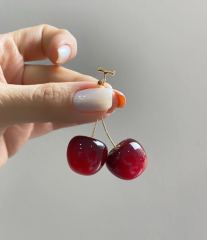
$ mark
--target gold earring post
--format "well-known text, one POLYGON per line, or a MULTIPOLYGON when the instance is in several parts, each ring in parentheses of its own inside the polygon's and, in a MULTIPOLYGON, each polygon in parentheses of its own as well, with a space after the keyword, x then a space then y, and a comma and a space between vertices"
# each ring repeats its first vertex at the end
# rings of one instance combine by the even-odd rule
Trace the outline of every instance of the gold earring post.
POLYGON ((104 74, 104 78, 103 79, 98 81, 99 86, 100 85, 104 85, 104 84, 106 81, 106 76, 107 74, 113 76, 115 75, 115 71, 105 69, 101 67, 100 68, 99 66, 98 71, 103 73, 104 74))
MULTIPOLYGON (((113 76, 115 75, 115 71, 109 70, 99 67, 98 70, 98 71, 103 73, 104 74, 104 78, 103 79, 98 81, 99 86, 100 85, 104 85, 104 84, 106 81, 106 76, 107 74, 113 76)), ((104 129, 107 135, 107 136, 111 142, 115 149, 116 148, 117 148, 116 144, 113 141, 110 136, 108 132, 105 124, 104 121, 103 117, 101 118, 104 129)), ((92 136, 93 139, 95 133, 98 121, 99 120, 96 120, 93 131, 92 136)))

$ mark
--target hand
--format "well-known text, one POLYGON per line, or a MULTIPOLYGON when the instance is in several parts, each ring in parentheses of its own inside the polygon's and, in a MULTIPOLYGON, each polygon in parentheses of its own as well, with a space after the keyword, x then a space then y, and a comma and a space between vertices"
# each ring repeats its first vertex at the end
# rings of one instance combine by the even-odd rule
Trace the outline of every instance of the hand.
POLYGON ((104 87, 97 84, 97 79, 67 69, 60 66, 62 64, 73 59, 76 55, 77 49, 76 39, 66 30, 60 29, 47 25, 39 25, 39 26, 23 29, 5 34, 0 35, 0 168, 6 163, 7 159, 15 154, 25 143, 29 139, 37 137, 63 127, 73 126, 79 124, 94 122, 103 116, 105 118, 118 107, 123 107, 125 104, 125 96, 112 88, 107 82, 104 87), (48 57, 54 65, 47 66, 43 65, 33 65, 25 64, 25 62, 47 59, 48 57))

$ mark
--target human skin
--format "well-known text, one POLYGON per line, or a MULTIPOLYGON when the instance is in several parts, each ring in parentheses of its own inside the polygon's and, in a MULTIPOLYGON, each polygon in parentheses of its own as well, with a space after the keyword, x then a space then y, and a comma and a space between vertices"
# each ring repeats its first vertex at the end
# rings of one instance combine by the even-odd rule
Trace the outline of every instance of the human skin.
POLYGON ((48 25, 39 25, 37 26, 23 29, 0 35, 0 168, 6 163, 7 159, 16 154, 21 147, 25 144, 27 140, 41 136, 55 130, 65 127, 94 122, 99 119, 108 117, 118 107, 124 107, 125 103, 125 99, 124 95, 114 89, 106 82, 103 87, 97 84, 97 79, 62 67, 60 65, 71 60, 76 56, 77 50, 77 44, 76 40, 69 31, 48 25), (96 88, 108 88, 112 89, 112 102, 109 109, 107 108, 103 111, 104 105, 100 111, 78 111, 74 108, 73 97, 76 92, 86 89, 93 89, 96 88), (63 46, 69 46, 71 51, 69 57, 61 62, 59 57, 58 50, 63 46), (25 62, 42 60, 48 59, 55 65, 37 65, 25 64, 25 62))

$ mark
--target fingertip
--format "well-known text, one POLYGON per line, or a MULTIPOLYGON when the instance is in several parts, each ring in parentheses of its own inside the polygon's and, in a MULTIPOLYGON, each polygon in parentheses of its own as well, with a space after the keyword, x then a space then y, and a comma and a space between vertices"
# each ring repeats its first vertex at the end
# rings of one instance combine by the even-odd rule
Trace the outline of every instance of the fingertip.
POLYGON ((119 104, 119 101, 117 96, 115 92, 113 90, 112 97, 112 105, 110 109, 108 109, 107 113, 111 113, 115 112, 115 111, 119 104))
POLYGON ((56 64, 61 64, 65 62, 69 59, 71 53, 71 49, 70 46, 66 45, 64 45, 57 50, 58 54, 58 57, 56 61, 56 64))
POLYGON ((126 104, 126 99, 124 95, 124 94, 117 90, 113 90, 115 94, 116 94, 118 99, 118 103, 117 107, 119 108, 123 108, 126 104))
POLYGON ((112 104, 111 108, 106 112, 109 113, 114 113, 117 107, 118 108, 122 108, 124 107, 126 103, 126 99, 124 95, 122 95, 124 94, 118 91, 113 89, 112 100, 112 104))
POLYGON ((68 34, 59 34, 52 38, 51 42, 49 44, 47 51, 47 55, 51 62, 57 65, 60 65, 71 60, 76 56, 77 50, 77 43, 74 37, 68 36, 66 35, 68 34))

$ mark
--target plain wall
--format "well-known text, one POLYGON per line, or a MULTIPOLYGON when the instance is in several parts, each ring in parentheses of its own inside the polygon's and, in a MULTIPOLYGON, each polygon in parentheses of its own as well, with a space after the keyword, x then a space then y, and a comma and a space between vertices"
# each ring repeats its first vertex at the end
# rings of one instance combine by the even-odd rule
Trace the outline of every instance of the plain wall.
MULTIPOLYGON (((59 239, 92 240, 197 240, 207 240, 207 106, 207 2, 203 0, 198 1, 182 0, 118 0, 75 0, 71 1, 55 0, 28 1, 24 0, 0 0, 0 34, 44 23, 69 30, 77 39, 78 53, 74 60, 63 65, 67 68, 101 79, 103 75, 97 71, 99 66, 117 71, 114 77, 108 76, 107 80, 112 86, 125 94, 127 103, 124 109, 119 109, 105 121, 110 134, 116 143, 128 138, 135 138, 144 146, 148 157, 148 166, 144 173, 134 181, 123 181, 112 175, 105 166, 96 175, 89 177, 78 175, 69 169, 66 158, 66 150, 69 140, 76 135, 91 136, 93 124, 59 130, 40 138, 31 140, 24 145, 17 155, 9 159, 5 166, 0 171, 0 240, 55 240, 59 239)), ((112 147, 100 122, 95 137, 105 142, 110 150, 112 147)), ((48 60, 42 64, 51 64, 48 60)))

